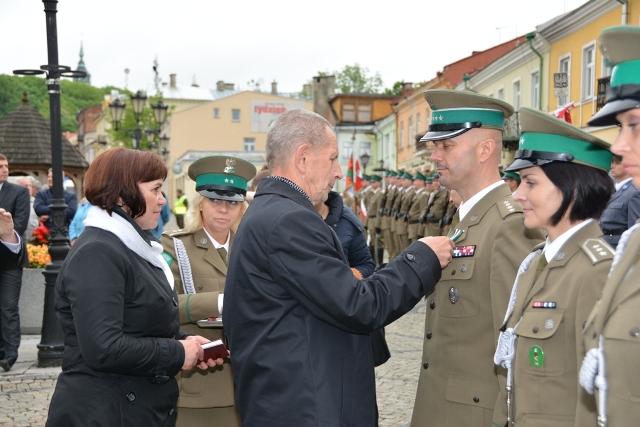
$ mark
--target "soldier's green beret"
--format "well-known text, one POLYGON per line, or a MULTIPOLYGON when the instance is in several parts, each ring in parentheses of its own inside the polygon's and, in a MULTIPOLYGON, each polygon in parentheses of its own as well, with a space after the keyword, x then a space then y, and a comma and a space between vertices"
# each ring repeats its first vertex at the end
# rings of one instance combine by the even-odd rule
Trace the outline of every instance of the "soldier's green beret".
POLYGON ((386 176, 389 177, 394 177, 398 174, 395 171, 391 170, 387 170, 386 172, 386 176))
POLYGON ((594 115, 587 123, 591 126, 601 126, 617 124, 616 115, 625 111, 636 108, 640 108, 640 26, 623 25, 607 28, 600 35, 599 42, 603 55, 613 66, 610 81, 610 87, 607 93, 605 106, 594 115))
POLYGON ((582 164, 607 171, 609 170, 612 157, 608 143, 594 136, 548 114, 528 108, 519 109, 520 137, 518 150, 515 155, 515 160, 505 171, 515 171, 534 166, 540 166, 552 162, 570 162, 582 164))
POLYGON ((510 171, 506 171, 502 174, 502 178, 503 180, 508 179, 514 180, 518 182, 519 183, 521 182, 521 178, 519 174, 516 172, 510 171))
POLYGON ((363 173, 362 178, 364 181, 369 181, 370 179, 369 175, 364 174, 363 173))
POLYGON ((409 173, 405 171, 403 174, 403 179, 413 180, 414 179, 412 175, 409 173))
POLYGON ((217 199, 242 202, 247 190, 248 183, 256 174, 256 169, 254 165, 249 162, 239 158, 230 156, 210 156, 199 159, 190 165, 188 171, 188 175, 196 184, 196 191, 203 196, 212 199, 217 199))
POLYGON ((380 175, 374 174, 368 176, 370 181, 375 181, 379 182, 382 181, 382 177, 380 175))
POLYGON ((414 179, 419 180, 426 181, 427 179, 427 177, 418 171, 417 172, 416 170, 414 179))
POLYGON ((462 134, 474 128, 504 129, 504 120, 513 114, 513 107, 504 101, 472 92, 437 89, 435 90, 427 90, 424 95, 432 110, 431 121, 428 131, 421 139, 421 141, 438 141, 452 138, 462 134))

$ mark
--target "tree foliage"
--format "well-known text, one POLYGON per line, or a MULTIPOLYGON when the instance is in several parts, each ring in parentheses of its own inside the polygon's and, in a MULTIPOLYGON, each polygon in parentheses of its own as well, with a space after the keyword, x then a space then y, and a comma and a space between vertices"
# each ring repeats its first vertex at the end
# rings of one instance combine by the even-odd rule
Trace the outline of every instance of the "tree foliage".
MULTIPOLYGON (((117 131, 113 126, 109 132, 112 140, 120 143, 129 148, 133 148, 134 131, 136 124, 135 116, 130 99, 132 92, 125 91, 120 93, 126 95, 124 116, 117 131)), ((159 134, 157 132, 158 128, 151 105, 156 103, 161 99, 157 97, 149 97, 147 101, 140 120, 140 128, 142 131, 140 145, 140 149, 148 149, 157 148, 159 134)), ((167 120, 169 119, 171 112, 171 107, 167 113, 167 120)))
MULTIPOLYGON (((29 103, 35 106, 40 113, 49 121, 49 97, 47 91, 46 81, 42 77, 26 76, 22 77, 6 75, 0 75, 0 117, 4 116, 15 109, 21 102, 23 92, 27 93, 29 103)), ((62 79, 61 84, 61 114, 62 130, 75 132, 77 128, 76 115, 83 109, 90 106, 100 104, 103 100, 105 94, 109 94, 113 88, 109 87, 97 88, 84 83, 62 79)))
POLYGON ((336 75, 336 85, 339 91, 344 94, 353 93, 381 93, 383 85, 382 79, 379 73, 371 74, 367 68, 363 67, 356 63, 352 65, 347 65, 340 71, 335 73, 336 75))

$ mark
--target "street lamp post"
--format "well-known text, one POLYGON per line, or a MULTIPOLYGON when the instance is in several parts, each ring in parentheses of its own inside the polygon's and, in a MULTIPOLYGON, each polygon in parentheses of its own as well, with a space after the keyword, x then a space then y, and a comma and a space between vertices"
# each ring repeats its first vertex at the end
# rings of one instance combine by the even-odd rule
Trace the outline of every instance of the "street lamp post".
MULTIPOLYGON (((139 90, 135 94, 131 96, 131 100, 135 123, 135 127, 133 130, 133 148, 138 150, 141 149, 141 142, 143 131, 141 127, 141 123, 145 105, 148 98, 144 92, 139 90)), ((156 104, 152 104, 151 107, 157 125, 157 129, 145 129, 144 132, 149 136, 162 135, 162 128, 167 118, 169 106, 165 104, 160 99, 156 104)), ((117 98, 109 104, 110 113, 115 130, 118 130, 123 119, 126 105, 120 98, 117 98)), ((158 150, 159 154, 164 154, 168 153, 167 147, 162 147, 162 143, 168 143, 168 138, 163 140, 161 136, 158 150), (163 149, 167 153, 162 153, 163 149)))
POLYGON ((47 40, 48 64, 41 66, 39 70, 26 69, 14 70, 14 74, 21 75, 34 75, 45 74, 49 96, 50 112, 51 155, 52 161, 53 196, 50 208, 52 223, 49 250, 52 262, 46 266, 44 273, 45 277, 45 291, 41 340, 38 346, 38 367, 59 366, 62 361, 64 346, 62 330, 55 314, 54 296, 56 280, 62 264, 69 250, 69 246, 65 221, 65 211, 67 207, 64 200, 63 191, 63 177, 60 98, 60 77, 84 77, 86 73, 79 71, 73 71, 67 66, 59 66, 58 59, 57 26, 56 20, 57 6, 57 0, 43 0, 46 18, 47 40))
POLYGON ((360 155, 360 160, 363 167, 363 174, 366 174, 366 169, 371 157, 369 153, 365 152, 364 153, 360 155))

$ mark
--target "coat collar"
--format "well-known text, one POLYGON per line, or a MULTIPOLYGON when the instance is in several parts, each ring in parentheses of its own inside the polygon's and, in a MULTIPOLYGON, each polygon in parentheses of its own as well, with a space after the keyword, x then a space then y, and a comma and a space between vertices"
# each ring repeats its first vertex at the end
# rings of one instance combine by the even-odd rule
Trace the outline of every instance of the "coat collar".
POLYGON ((466 238, 468 229, 478 224, 489 210, 499 201, 511 196, 511 192, 506 184, 498 186, 485 195, 483 198, 476 203, 463 219, 450 234, 454 234, 457 232, 462 233, 460 237, 456 240, 456 244, 461 242, 466 238))
POLYGON ((258 190, 254 198, 256 198, 268 194, 278 195, 289 199, 302 206, 314 210, 313 206, 307 195, 300 190, 295 189, 292 185, 273 177, 268 177, 261 182, 258 190))

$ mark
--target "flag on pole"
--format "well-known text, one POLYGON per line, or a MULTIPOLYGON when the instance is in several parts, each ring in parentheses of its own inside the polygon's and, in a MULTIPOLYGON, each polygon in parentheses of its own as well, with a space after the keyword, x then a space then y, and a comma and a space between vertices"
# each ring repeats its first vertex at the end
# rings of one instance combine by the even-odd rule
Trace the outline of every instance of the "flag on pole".
POLYGON ((360 163, 358 159, 356 159, 355 164, 355 170, 354 183, 355 183, 354 187, 355 191, 360 191, 363 185, 362 178, 360 171, 360 163))
POLYGON ((354 172, 353 157, 351 156, 350 155, 347 166, 347 170, 345 184, 346 188, 349 188, 353 186, 354 180, 354 172))
POLYGON ((566 104, 555 110, 554 110, 552 114, 557 118, 563 120, 568 123, 572 125, 571 111, 575 106, 575 102, 570 102, 566 104))

